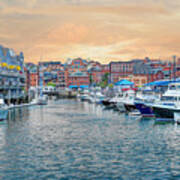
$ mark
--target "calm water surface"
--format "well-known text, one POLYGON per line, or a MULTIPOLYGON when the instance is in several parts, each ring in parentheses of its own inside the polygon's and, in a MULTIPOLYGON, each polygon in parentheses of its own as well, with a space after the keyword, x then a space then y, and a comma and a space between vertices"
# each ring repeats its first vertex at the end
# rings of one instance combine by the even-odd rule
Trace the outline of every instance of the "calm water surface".
POLYGON ((160 125, 154 123, 154 120, 144 120, 137 117, 131 117, 124 114, 120 114, 116 112, 104 110, 101 106, 96 106, 92 104, 85 103, 74 100, 59 100, 51 103, 47 106, 41 107, 32 107, 21 110, 12 111, 8 121, 0 122, 0 179, 7 180, 13 180, 30 179, 34 180, 41 179, 131 179, 129 180, 138 179, 163 179, 180 179, 180 126, 176 126, 172 124, 160 125))

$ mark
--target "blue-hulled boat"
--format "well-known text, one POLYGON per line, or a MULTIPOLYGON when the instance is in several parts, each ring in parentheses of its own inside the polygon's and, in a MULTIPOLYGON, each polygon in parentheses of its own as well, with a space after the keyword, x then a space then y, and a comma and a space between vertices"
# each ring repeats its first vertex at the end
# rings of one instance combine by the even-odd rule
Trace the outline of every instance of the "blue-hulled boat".
POLYGON ((153 90, 151 89, 145 89, 147 90, 143 90, 140 94, 137 94, 135 99, 134 102, 134 103, 136 107, 140 112, 143 117, 154 117, 154 113, 152 108, 151 105, 151 104, 155 102, 155 100, 159 99, 160 98, 156 95, 155 95, 153 90))
POLYGON ((145 102, 135 102, 135 105, 136 107, 140 112, 143 117, 154 117, 154 113, 152 108, 144 103, 145 102))

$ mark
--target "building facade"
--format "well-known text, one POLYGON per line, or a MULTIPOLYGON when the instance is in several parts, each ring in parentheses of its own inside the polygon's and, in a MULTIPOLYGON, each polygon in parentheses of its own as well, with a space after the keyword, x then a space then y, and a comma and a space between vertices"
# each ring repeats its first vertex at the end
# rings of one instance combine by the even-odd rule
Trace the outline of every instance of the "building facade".
POLYGON ((24 70, 24 56, 22 52, 18 55, 11 49, 0 46, 0 92, 1 96, 6 100, 4 101, 10 101, 8 102, 18 99, 23 99, 25 96, 25 92, 26 76, 24 70))
POLYGON ((111 83, 113 83, 117 82, 120 78, 127 77, 127 76, 132 74, 133 72, 133 68, 134 62, 132 61, 123 62, 119 61, 120 62, 110 62, 109 66, 110 78, 111 83))
POLYGON ((88 64, 87 61, 80 58, 76 58, 78 59, 73 59, 70 61, 66 63, 65 68, 65 78, 64 76, 66 87, 70 87, 77 86, 75 87, 85 86, 83 85, 88 86, 90 85, 90 81, 89 74, 87 68, 88 64))

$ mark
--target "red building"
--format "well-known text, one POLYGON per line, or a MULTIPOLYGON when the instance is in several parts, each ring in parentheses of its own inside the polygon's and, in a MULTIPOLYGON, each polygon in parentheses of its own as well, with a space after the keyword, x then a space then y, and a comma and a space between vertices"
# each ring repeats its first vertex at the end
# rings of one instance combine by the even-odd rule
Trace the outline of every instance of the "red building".
POLYGON ((92 79, 92 83, 93 83, 97 84, 101 82, 103 77, 106 73, 109 73, 109 64, 105 64, 103 65, 98 62, 94 62, 90 63, 88 70, 90 74, 92 79))
POLYGON ((76 58, 76 59, 71 60, 67 62, 66 70, 67 68, 69 72, 76 72, 77 70, 82 72, 86 72, 87 70, 87 65, 88 65, 87 61, 80 58, 76 58))
POLYGON ((176 77, 179 78, 180 78, 180 58, 178 58, 176 66, 176 77))
POLYGON ((90 81, 89 76, 87 72, 73 72, 72 74, 71 72, 68 76, 68 82, 67 86, 69 87, 70 86, 76 86, 80 87, 82 85, 87 85, 87 87, 90 83, 90 81))
POLYGON ((114 83, 118 81, 119 81, 120 78, 127 77, 127 76, 132 74, 133 73, 133 69, 134 61, 121 62, 121 61, 119 62, 112 62, 109 64, 110 78, 111 82, 114 83))
POLYGON ((64 76, 66 87, 72 86, 76 86, 78 87, 82 85, 89 85, 90 83, 89 73, 88 73, 87 69, 87 65, 88 65, 87 61, 80 58, 78 58, 76 59, 70 60, 67 64, 65 68, 64 76))
POLYGON ((37 86, 38 82, 38 73, 36 72, 30 72, 30 86, 33 87, 37 86))

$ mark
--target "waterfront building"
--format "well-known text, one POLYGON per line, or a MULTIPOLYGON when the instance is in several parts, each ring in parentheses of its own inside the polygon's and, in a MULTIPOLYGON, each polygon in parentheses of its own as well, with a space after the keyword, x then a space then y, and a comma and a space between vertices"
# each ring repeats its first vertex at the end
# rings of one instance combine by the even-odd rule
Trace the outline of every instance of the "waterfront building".
POLYGON ((176 77, 179 78, 180 78, 180 58, 178 58, 176 66, 176 77))
POLYGON ((88 71, 90 75, 91 83, 94 84, 98 84, 102 81, 103 77, 106 73, 109 73, 109 64, 101 64, 98 62, 90 62, 88 66, 88 71))
POLYGON ((75 58, 77 59, 70 59, 65 65, 65 79, 66 87, 73 87, 88 86, 90 83, 89 72, 88 74, 87 67, 88 63, 87 61, 80 58, 75 58))
POLYGON ((24 66, 25 77, 26 75, 25 82, 25 88, 26 92, 28 92, 30 88, 30 71, 25 67, 24 66))
MULTIPOLYGON (((166 70, 165 73, 163 70, 167 63, 164 63, 159 60, 154 60, 152 61, 148 58, 143 59, 145 60, 133 60, 128 63, 131 63, 131 70, 128 70, 130 71, 124 69, 123 72, 119 67, 119 74, 117 71, 116 73, 119 77, 119 79, 117 80, 126 79, 133 82, 136 87, 142 86, 144 84, 157 80, 161 80, 169 76, 169 74, 166 70)), ((127 67, 127 65, 125 66, 124 64, 121 66, 127 67)), ((111 73, 111 77, 113 76, 111 73)), ((114 69, 118 70, 117 68, 114 69)), ((119 64, 121 64, 120 62, 119 64)))
POLYGON ((39 72, 38 74, 39 69, 38 66, 32 63, 26 63, 26 68, 28 69, 29 73, 29 86, 32 87, 36 87, 38 84, 39 76, 39 72))
POLYGON ((17 100, 22 100, 24 97, 25 99, 25 88, 26 78, 24 70, 24 56, 22 52, 18 55, 11 49, 0 46, 0 91, 1 97, 2 95, 6 102, 14 102, 17 100))
POLYGON ((67 87, 78 87, 85 86, 89 86, 90 82, 88 73, 87 72, 83 72, 78 71, 70 73, 68 75, 68 82, 67 87))
POLYGON ((110 78, 111 83, 115 83, 116 82, 120 80, 118 79, 123 79, 123 78, 133 74, 133 66, 135 62, 133 61, 120 61, 118 62, 110 62, 109 66, 110 78))
POLYGON ((60 61, 47 61, 43 62, 39 62, 38 66, 41 67, 43 74, 43 84, 46 85, 50 82, 56 84, 57 86, 58 80, 58 73, 61 69, 63 65, 62 65, 60 61))
POLYGON ((66 86, 67 76, 68 72, 66 71, 65 70, 64 66, 63 66, 58 70, 57 75, 57 84, 59 88, 65 88, 66 86))
POLYGON ((87 61, 80 58, 75 58, 77 59, 70 59, 66 64, 66 70, 67 68, 70 73, 75 72, 78 70, 78 71, 82 72, 86 72, 87 71, 87 67, 88 63, 87 61))

